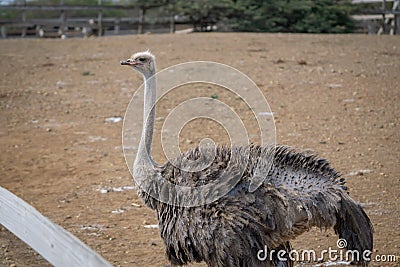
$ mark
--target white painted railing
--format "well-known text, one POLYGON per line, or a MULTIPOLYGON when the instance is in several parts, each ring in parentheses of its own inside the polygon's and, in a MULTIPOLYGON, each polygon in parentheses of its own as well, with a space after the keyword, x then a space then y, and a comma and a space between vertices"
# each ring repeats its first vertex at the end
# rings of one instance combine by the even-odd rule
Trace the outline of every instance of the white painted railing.
POLYGON ((10 231, 40 254, 49 262, 55 266, 66 267, 76 266, 83 267, 108 267, 112 266, 99 255, 70 233, 52 222, 27 203, 4 188, 0 187, 0 223, 10 231))

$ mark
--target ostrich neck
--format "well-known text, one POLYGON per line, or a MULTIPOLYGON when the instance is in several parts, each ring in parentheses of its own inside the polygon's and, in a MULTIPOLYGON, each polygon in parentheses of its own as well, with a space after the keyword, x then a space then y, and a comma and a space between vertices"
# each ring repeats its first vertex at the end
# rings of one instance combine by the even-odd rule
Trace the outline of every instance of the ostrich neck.
POLYGON ((153 135, 155 116, 156 89, 156 84, 155 71, 153 71, 147 75, 144 75, 145 88, 144 89, 144 104, 143 123, 143 127, 137 155, 134 165, 134 168, 139 169, 145 168, 148 171, 152 170, 155 164, 152 158, 152 150, 151 152, 153 135))

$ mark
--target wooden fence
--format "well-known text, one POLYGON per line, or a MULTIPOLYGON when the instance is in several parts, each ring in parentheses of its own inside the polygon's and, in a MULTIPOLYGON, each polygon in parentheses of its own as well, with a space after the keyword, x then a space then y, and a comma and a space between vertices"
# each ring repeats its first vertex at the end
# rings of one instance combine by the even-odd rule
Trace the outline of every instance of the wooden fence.
MULTIPOLYGON (((158 8, 163 8, 162 4, 156 5, 104 5, 102 0, 98 0, 98 5, 65 5, 64 0, 60 0, 60 5, 30 5, 26 4, 18 5, 0 5, 0 11, 5 10, 9 10, 20 11, 20 15, 16 18, 5 20, 0 20, 1 36, 5 38, 10 35, 18 35, 24 37, 28 35, 33 35, 41 37, 62 37, 71 35, 82 36, 96 35, 101 37, 107 30, 107 34, 119 34, 124 33, 137 34, 141 34, 148 30, 154 32, 166 32, 175 33, 176 26, 189 25, 188 21, 184 21, 184 18, 178 18, 172 14, 165 17, 157 17, 157 22, 152 24, 146 23, 146 16, 148 12, 158 8), (34 13, 41 11, 54 11, 59 12, 59 17, 55 19, 31 18, 27 19, 27 12, 34 13), (129 17, 104 17, 104 12, 109 10, 123 10, 133 15, 129 17), (89 17, 69 17, 67 13, 73 11, 92 11, 97 13, 97 16, 89 17)), ((400 34, 400 0, 352 0, 352 4, 358 4, 381 3, 381 8, 377 10, 366 10, 352 17, 361 25, 362 32, 373 34, 400 34)))
POLYGON ((363 31, 370 34, 378 34, 378 35, 387 33, 392 35, 396 34, 400 34, 400 0, 352 0, 352 4, 364 4, 381 3, 381 8, 377 10, 371 9, 365 10, 360 14, 352 16, 353 18, 361 24, 364 29, 363 31))
MULTIPOLYGON (((96 35, 100 36, 104 35, 105 30, 112 30, 112 34, 120 34, 122 30, 140 34, 144 33, 146 24, 145 18, 147 11, 160 7, 162 5, 103 5, 102 0, 98 0, 98 5, 65 5, 63 0, 61 0, 60 5, 30 5, 26 4, 20 5, 1 5, 0 10, 8 10, 21 11, 21 17, 5 20, 0 19, 1 35, 5 39, 9 34, 14 36, 17 32, 22 37, 29 35, 34 35, 42 37, 51 36, 61 37, 67 33, 78 35, 96 35), (27 12, 34 12, 37 11, 58 11, 60 14, 58 19, 49 19, 37 18, 27 19, 27 12), (83 17, 85 18, 68 17, 68 11, 92 11, 97 12, 97 17, 83 17), (104 17, 104 11, 108 10, 124 10, 133 15, 130 17, 104 17)), ((167 17, 157 18, 157 22, 158 28, 162 28, 171 33, 175 32, 175 20, 173 14, 167 17)), ((156 28, 153 23, 152 28, 156 28)))
POLYGON ((53 265, 57 267, 83 266, 90 267, 109 267, 113 266, 81 241, 66 230, 55 224, 45 217, 34 208, 18 197, 0 186, 0 224, 7 228, 11 232, 35 250, 45 259, 53 265))

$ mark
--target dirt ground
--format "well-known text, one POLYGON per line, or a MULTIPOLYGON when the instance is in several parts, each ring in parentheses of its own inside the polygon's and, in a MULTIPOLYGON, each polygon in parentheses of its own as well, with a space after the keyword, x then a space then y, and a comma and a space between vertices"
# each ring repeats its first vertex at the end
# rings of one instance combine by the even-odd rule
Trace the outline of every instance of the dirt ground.
MULTIPOLYGON (((147 224, 157 224, 154 212, 143 206, 133 190, 117 191, 118 187, 131 186, 133 182, 123 156, 121 140, 122 122, 106 122, 107 117, 123 116, 133 93, 142 83, 141 77, 128 68, 119 66, 119 60, 127 58, 134 52, 149 48, 157 57, 158 69, 193 60, 209 60, 223 63, 236 68, 249 76, 259 86, 269 103, 276 119, 277 142, 318 152, 321 156, 329 159, 333 166, 346 177, 351 196, 364 206, 375 227, 374 244, 374 255, 400 255, 400 167, 400 38, 395 36, 336 35, 252 34, 248 33, 201 33, 184 35, 149 35, 60 40, 12 39, 0 41, 0 149, 0 184, 32 205, 43 214, 72 233, 116 266, 167 266, 163 245, 157 229, 145 228, 147 224)), ((0 266, 48 266, 48 262, 0 226, 0 266)), ((182 149, 196 145, 198 139, 207 135, 219 142, 225 141, 219 127, 211 122, 194 122, 184 128, 181 134, 182 149)), ((337 237, 330 231, 314 230, 301 236, 292 243, 295 249, 326 249, 330 246, 336 248, 337 237)), ((157 110, 158 118, 181 100, 185 93, 169 97, 157 110)), ((210 86, 203 93, 200 88, 187 94, 219 95, 217 99, 230 101, 231 96, 210 86)), ((158 120, 153 154, 155 158, 162 158, 162 150, 157 135, 161 125, 158 120)), ((371 266, 396 266, 396 263, 375 263, 371 266)))

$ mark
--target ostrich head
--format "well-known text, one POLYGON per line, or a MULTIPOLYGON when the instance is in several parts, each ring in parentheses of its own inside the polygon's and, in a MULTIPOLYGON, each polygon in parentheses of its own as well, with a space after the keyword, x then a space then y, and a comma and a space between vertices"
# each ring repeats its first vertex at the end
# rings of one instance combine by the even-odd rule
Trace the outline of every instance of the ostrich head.
POLYGON ((151 76, 155 73, 156 66, 155 65, 155 56, 152 54, 147 50, 147 51, 135 53, 130 58, 126 60, 123 60, 119 63, 122 65, 126 65, 130 66, 135 70, 139 72, 147 78, 151 76))

